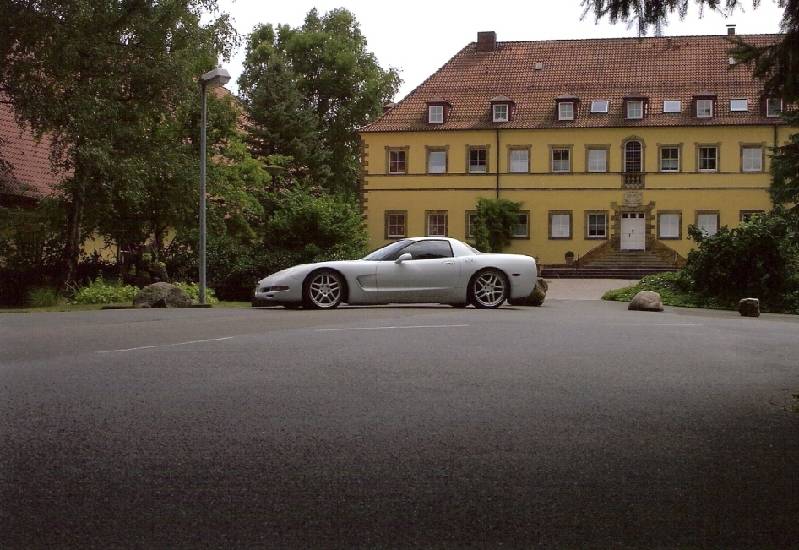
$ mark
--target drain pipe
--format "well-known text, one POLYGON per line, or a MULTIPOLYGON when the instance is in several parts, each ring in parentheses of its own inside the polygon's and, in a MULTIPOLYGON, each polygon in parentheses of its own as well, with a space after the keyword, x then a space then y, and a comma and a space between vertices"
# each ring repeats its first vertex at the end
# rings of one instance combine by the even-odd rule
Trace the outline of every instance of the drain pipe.
POLYGON ((496 166, 497 174, 497 198, 499 198, 499 128, 497 128, 497 140, 496 138, 497 146, 497 168, 496 166))

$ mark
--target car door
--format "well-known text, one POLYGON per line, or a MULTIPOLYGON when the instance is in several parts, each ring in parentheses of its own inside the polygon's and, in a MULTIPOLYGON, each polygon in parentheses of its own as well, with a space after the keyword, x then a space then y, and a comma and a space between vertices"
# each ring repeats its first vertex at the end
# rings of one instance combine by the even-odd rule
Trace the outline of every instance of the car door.
POLYGON ((460 266, 454 257, 450 243, 445 240, 422 240, 414 243, 400 251, 411 255, 411 259, 399 262, 395 260, 380 262, 377 271, 377 286, 381 301, 388 302, 444 302, 452 299, 460 274, 460 266))

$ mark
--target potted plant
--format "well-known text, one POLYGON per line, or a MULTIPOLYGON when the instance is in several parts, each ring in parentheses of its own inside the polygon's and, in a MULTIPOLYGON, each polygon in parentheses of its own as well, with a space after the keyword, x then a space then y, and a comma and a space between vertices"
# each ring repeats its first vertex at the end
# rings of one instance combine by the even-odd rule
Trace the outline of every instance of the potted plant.
POLYGON ((567 251, 565 254, 565 261, 567 265, 573 265, 575 255, 573 251, 567 251))

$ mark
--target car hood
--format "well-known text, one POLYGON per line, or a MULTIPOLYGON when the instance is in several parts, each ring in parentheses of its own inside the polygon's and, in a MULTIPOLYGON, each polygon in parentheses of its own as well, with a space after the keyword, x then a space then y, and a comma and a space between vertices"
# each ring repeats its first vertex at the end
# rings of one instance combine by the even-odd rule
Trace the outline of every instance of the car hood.
POLYGON ((348 265, 360 264, 364 260, 340 260, 336 261, 329 261, 306 264, 299 264, 272 274, 260 280, 259 285, 268 280, 277 280, 305 275, 316 269, 323 268, 332 268, 330 269, 342 268, 348 265))

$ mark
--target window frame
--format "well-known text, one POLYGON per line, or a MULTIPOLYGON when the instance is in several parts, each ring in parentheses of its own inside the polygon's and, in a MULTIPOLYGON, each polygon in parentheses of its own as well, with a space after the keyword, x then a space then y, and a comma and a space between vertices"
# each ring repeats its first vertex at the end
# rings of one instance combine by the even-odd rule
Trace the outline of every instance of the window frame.
POLYGON ((646 102, 642 99, 626 99, 625 102, 625 118, 628 120, 643 120, 645 117, 645 106, 646 102), (635 104, 640 105, 640 116, 630 116, 630 107, 635 104))
POLYGON ((739 213, 739 223, 743 223, 745 221, 749 221, 744 218, 744 217, 759 214, 764 214, 766 210, 740 210, 739 213))
POLYGON ((495 103, 491 105, 492 109, 492 122, 496 123, 500 123, 509 122, 510 118, 510 105, 507 103, 495 103), (497 112, 498 108, 504 108, 505 112, 505 118, 497 118, 497 112))
POLYGON ((720 144, 697 144, 696 149, 696 171, 700 173, 718 173, 720 170, 720 144), (701 153, 703 149, 715 149, 716 153, 715 158, 716 161, 715 168, 711 169, 705 168, 701 168, 702 160, 701 153))
POLYGON ((385 173, 392 176, 401 175, 407 175, 409 172, 409 146, 386 146, 386 169, 385 173), (401 153, 404 155, 404 171, 392 171, 392 161, 391 157, 393 153, 401 153))
POLYGON ((763 144, 757 144, 753 143, 749 144, 743 143, 740 146, 740 171, 743 173, 763 173, 765 170, 765 157, 763 144), (759 158, 760 166, 758 170, 747 170, 745 164, 744 151, 748 149, 749 150, 758 149, 760 152, 759 158))
POLYGON ((448 237, 448 210, 425 210, 425 237, 448 237), (444 235, 435 234, 431 234, 430 229, 431 228, 430 223, 431 216, 440 216, 438 215, 444 216, 444 235))
POLYGON ((466 170, 467 174, 485 175, 490 173, 489 168, 490 168, 489 161, 489 145, 466 145, 466 170), (473 151, 477 151, 482 150, 485 155, 485 165, 484 163, 485 170, 482 171, 472 170, 471 155, 473 151))
POLYGON ((507 173, 512 174, 522 174, 531 172, 531 145, 508 145, 508 160, 507 173), (527 155, 527 166, 526 170, 522 171, 513 171, 513 153, 516 151, 526 151, 527 155))
POLYGON ((448 174, 449 162, 448 146, 426 146, 426 174, 435 176, 448 174), (441 172, 432 172, 430 169, 430 159, 432 153, 444 153, 444 170, 441 172))
POLYGON ((609 169, 610 145, 595 145, 586 145, 585 172, 588 173, 608 173, 609 169), (591 151, 604 151, 604 170, 591 170, 591 151))
POLYGON ((682 100, 677 100, 671 99, 673 100, 663 100, 662 109, 663 114, 680 114, 682 111, 682 100), (666 104, 668 103, 677 104, 677 110, 666 110, 666 104))
POLYGON ((584 213, 584 240, 608 240, 609 236, 609 212, 606 210, 586 210, 584 213), (591 235, 591 227, 590 220, 592 216, 600 216, 600 215, 604 217, 604 223, 603 228, 604 230, 603 235, 591 235))
POLYGON ((548 213, 548 240, 573 240, 573 212, 570 210, 550 210, 548 213), (554 216, 560 216, 564 215, 568 216, 569 222, 569 236, 565 237, 555 237, 552 232, 553 226, 552 224, 554 216))
POLYGON ((627 174, 645 174, 645 150, 646 148, 643 140, 635 135, 626 139, 622 143, 622 173, 627 174), (639 162, 640 166, 639 170, 635 171, 628 170, 627 152, 628 146, 632 143, 638 143, 640 147, 640 157, 639 162))
POLYGON ((605 114, 609 113, 610 101, 606 99, 592 99, 590 106, 590 113, 599 114, 605 114), (599 103, 604 103, 604 110, 595 109, 595 104, 599 103))
POLYGON ((767 118, 778 118, 782 116, 784 109, 784 103, 782 98, 768 98, 767 96, 766 101, 766 110, 765 108, 767 118), (772 102, 775 101, 779 102, 779 109, 775 114, 770 107, 772 102))
POLYGON ((714 99, 705 97, 695 98, 695 118, 713 118, 715 113, 715 103, 714 99), (700 103, 709 102, 709 114, 700 114, 700 104, 700 103))
MULTIPOLYGON (((526 229, 525 234, 521 235, 521 234, 512 233, 511 239, 516 240, 529 240, 531 231, 530 230, 530 225, 531 215, 530 210, 519 210, 519 216, 526 216, 526 229)), ((516 224, 514 228, 519 225, 521 224, 516 224)))
POLYGON ((465 239, 474 239, 474 234, 471 230, 471 224, 470 219, 473 215, 475 218, 478 214, 476 210, 466 210, 465 213, 465 220, 464 233, 465 239))
POLYGON ((682 210, 664 210, 662 211, 658 211, 657 216, 657 238, 660 240, 682 240, 683 236, 682 227, 682 210), (664 236, 662 232, 662 216, 677 216, 678 222, 678 228, 677 236, 664 236))
POLYGON ((408 219, 407 210, 386 210, 384 213, 384 240, 390 240, 406 238, 408 233, 408 219), (390 219, 391 216, 403 216, 403 222, 404 232, 402 235, 392 234, 390 230, 391 226, 390 219))
POLYGON ((427 120, 428 124, 444 124, 446 120, 446 107, 444 104, 437 103, 433 104, 427 104, 427 120), (440 120, 433 120, 433 109, 440 109, 440 120))
MULTIPOLYGON (((662 173, 678 173, 682 171, 682 148, 681 144, 671 145, 670 143, 665 145, 658 145, 658 171, 662 173), (677 170, 663 170, 663 151, 667 149, 675 149, 677 152, 677 170)), ((667 160, 673 160, 672 158, 667 160)))
POLYGON ((729 102, 729 108, 731 113, 748 112, 749 110, 748 98, 731 98, 729 102), (733 102, 743 102, 743 109, 737 108, 733 108, 733 102))
POLYGON ((716 229, 715 233, 711 234, 708 233, 708 236, 715 235, 721 227, 720 220, 720 212, 717 210, 697 210, 695 213, 695 226, 700 230, 699 220, 700 216, 708 216, 713 215, 716 219, 716 229))
POLYGON ((559 174, 565 174, 572 173, 573 167, 572 145, 550 145, 550 161, 549 165, 550 169, 550 173, 559 174), (554 160, 555 151, 567 151, 568 157, 568 170, 555 170, 554 168, 555 158, 554 160))
POLYGON ((575 120, 576 109, 574 101, 558 101, 558 121, 571 121, 575 120), (570 117, 565 117, 563 111, 563 107, 568 105, 571 110, 571 113, 570 117))

